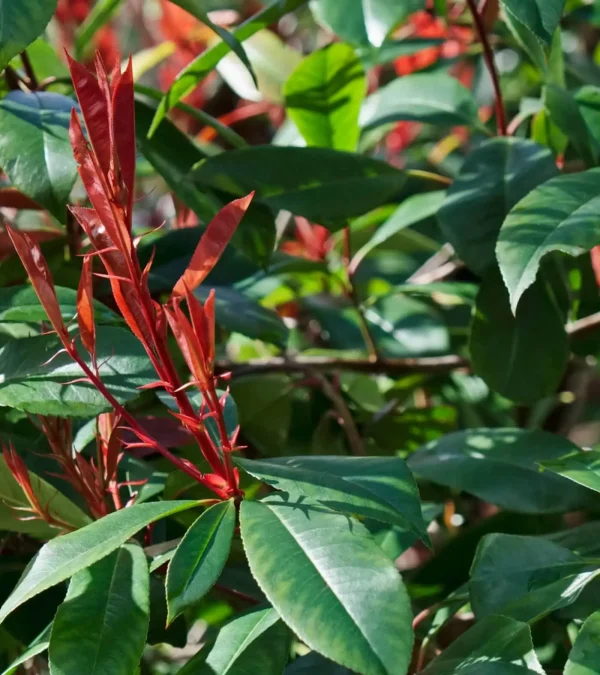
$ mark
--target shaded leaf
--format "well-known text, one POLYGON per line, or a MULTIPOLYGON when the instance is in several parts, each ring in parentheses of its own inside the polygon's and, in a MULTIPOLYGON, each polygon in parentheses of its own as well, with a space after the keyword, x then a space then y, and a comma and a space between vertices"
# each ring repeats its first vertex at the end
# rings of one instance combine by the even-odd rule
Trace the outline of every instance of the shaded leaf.
POLYGON ((501 4, 506 12, 535 36, 545 47, 550 47, 554 33, 559 24, 565 4, 565 0, 501 0, 501 4))
POLYGON ((49 641, 51 626, 49 626, 28 648, 3 671, 1 675, 14 675, 17 671, 19 667, 34 657, 46 651, 49 645, 49 641))
POLYGON ((0 2, 0 71, 2 71, 12 58, 21 52, 42 33, 56 10, 58 0, 20 0, 16 2, 0 2))
POLYGON ((595 612, 583 624, 571 651, 564 671, 564 675, 598 675, 600 672, 600 612, 595 612))
POLYGON ((540 461, 540 465, 544 468, 567 479, 596 492, 600 492, 600 451, 582 451, 575 447, 571 447, 571 452, 565 452, 563 456, 554 458, 547 457, 540 461))

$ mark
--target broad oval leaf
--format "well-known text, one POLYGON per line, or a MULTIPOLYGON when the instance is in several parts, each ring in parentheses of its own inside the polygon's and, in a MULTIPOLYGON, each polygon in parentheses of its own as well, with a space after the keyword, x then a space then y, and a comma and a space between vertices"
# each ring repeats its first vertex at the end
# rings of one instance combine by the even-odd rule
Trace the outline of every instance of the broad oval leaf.
MULTIPOLYGON (((0 349, 0 404, 35 414, 66 416, 93 416, 109 410, 111 406, 91 384, 79 380, 85 376, 81 368, 64 353, 52 359, 63 347, 54 335, 45 335, 7 341, 0 349)), ((103 382, 116 399, 123 403, 139 397, 139 387, 152 382, 157 378, 142 347, 131 333, 123 328, 99 326, 97 332, 97 357, 103 382), (119 345, 119 350, 115 352, 115 345, 119 345)), ((90 358, 80 344, 80 353, 91 367, 90 358)))
POLYGON ((405 76, 394 80, 367 98, 361 111, 360 124, 365 130, 398 121, 410 121, 449 126, 458 125, 481 127, 478 115, 478 107, 470 91, 456 79, 445 73, 426 73, 405 76))
POLYGON ((600 573, 595 561, 586 561, 565 548, 543 538, 500 534, 491 534, 484 537, 479 546, 473 563, 469 585, 471 602, 475 615, 479 618, 493 614, 499 614, 522 621, 533 621, 556 609, 567 606, 575 601, 584 587, 600 573))
POLYGON ((572 256, 581 255, 600 243, 600 197, 598 193, 598 184, 600 180, 600 169, 593 169, 585 172, 559 176, 536 188, 513 208, 502 225, 496 249, 497 259, 506 285, 509 291, 511 309, 515 312, 523 293, 532 285, 537 275, 542 257, 553 251, 560 251, 572 256))
POLYGON ((539 470, 539 463, 545 460, 557 459, 575 450, 576 446, 564 437, 538 430, 526 430, 517 428, 493 429, 480 428, 452 433, 421 448, 410 456, 408 465, 416 475, 432 482, 467 492, 503 508, 524 513, 551 513, 569 511, 592 506, 593 502, 584 489, 573 486, 556 476, 539 470))
MULTIPOLYGON (((54 93, 13 91, 0 101, 0 126, 2 130, 0 137, 0 164, 14 186, 33 200, 48 210, 63 223, 66 216, 66 203, 77 176, 77 170, 68 136, 68 130, 71 111, 76 104, 72 99, 54 93)), ((3 9, 7 3, 0 4, 0 20, 3 9)))
POLYGON ((259 146, 246 149, 235 150, 204 160, 192 174, 197 185, 218 189, 235 196, 241 196, 256 190, 256 199, 276 210, 284 209, 313 221, 341 227, 346 219, 361 215, 394 198, 405 182, 405 174, 383 162, 356 154, 321 148, 259 146))
POLYGON ((15 2, 11 0, 0 2, 0 72, 6 67, 13 57, 26 49, 44 30, 56 10, 58 0, 19 0, 15 2))
POLYGON ((306 57, 294 71, 285 84, 284 91, 286 111, 296 125, 309 146, 323 147, 354 152, 357 146, 360 132, 358 122, 360 108, 366 92, 366 79, 364 70, 353 48, 343 43, 334 43, 306 57))
POLYGON ((600 612, 595 612, 583 624, 571 651, 564 671, 564 675, 600 675, 600 612))
POLYGON ((188 530, 177 548, 169 565, 166 582, 169 624, 184 611, 195 604, 207 593, 217 580, 227 560, 235 527, 236 511, 233 501, 229 500, 213 506, 203 513, 188 530))
POLYGON ((468 155, 457 178, 449 188, 446 200, 439 212, 440 224, 443 232, 461 259, 474 271, 481 274, 495 262, 495 247, 502 224, 509 211, 536 186, 556 176, 558 172, 552 153, 547 149, 529 140, 503 137, 486 141, 468 155))
POLYGON ((72 579, 64 602, 59 608, 53 623, 49 648, 50 667, 53 675, 131 675, 137 668, 145 646, 150 616, 149 584, 150 580, 146 557, 141 547, 135 544, 126 544, 90 567, 77 573, 72 579))
POLYGON ((427 541, 426 525, 422 516, 418 489, 411 473, 403 459, 395 457, 307 457, 288 457, 260 460, 236 459, 236 463, 251 475, 288 494, 293 500, 308 497, 332 509, 369 518, 396 525, 427 541))
POLYGON ((546 396, 554 394, 565 371, 569 356, 569 343, 561 312, 557 306, 552 290, 542 278, 528 289, 514 315, 509 305, 509 296, 495 267, 483 280, 478 294, 474 312, 469 345, 474 371, 493 389, 509 399, 523 403, 532 403, 546 396))
POLYGON ((279 498, 270 498, 262 502, 242 502, 240 513, 241 535, 252 573, 269 600, 283 619, 307 645, 331 659, 365 675, 393 675, 406 672, 411 657, 413 636, 411 624, 412 614, 408 597, 399 575, 393 564, 373 541, 365 528, 358 522, 302 499, 287 502, 279 498))
POLYGON ((236 618, 221 629, 209 653, 206 653, 209 648, 204 648, 179 671, 176 675, 245 675, 249 673, 259 673, 263 675, 281 675, 288 656, 289 631, 273 608, 257 608, 236 618))
POLYGON ((69 578, 113 552, 145 526, 160 519, 197 506, 197 502, 192 500, 148 503, 132 506, 109 515, 81 529, 53 540, 43 546, 27 566, 16 587, 0 609, 0 624, 16 608, 45 590, 69 578))

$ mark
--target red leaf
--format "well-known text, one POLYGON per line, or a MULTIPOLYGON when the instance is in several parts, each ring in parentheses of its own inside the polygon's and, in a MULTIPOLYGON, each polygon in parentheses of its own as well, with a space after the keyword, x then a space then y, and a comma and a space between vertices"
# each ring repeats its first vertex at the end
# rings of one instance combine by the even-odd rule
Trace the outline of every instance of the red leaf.
POLYGON ((53 327, 63 342, 69 338, 62 316, 51 274, 40 248, 26 233, 16 230, 6 224, 6 228, 14 247, 22 262, 38 297, 53 327))
POLYGON ((127 213, 130 220, 133 206, 136 158, 134 92, 132 61, 130 56, 127 68, 120 77, 117 84, 113 83, 114 90, 113 97, 113 109, 118 112, 114 119, 114 133, 115 143, 120 165, 121 177, 127 190, 127 213))
POLYGON ((600 289, 600 246, 595 246, 591 251, 591 260, 594 273, 597 285, 600 289))
POLYGON ((207 388, 210 376, 210 372, 207 367, 205 362, 200 343, 195 334, 190 323, 178 304, 174 303, 172 308, 165 307, 165 311, 169 324, 190 371, 202 388, 207 388))
POLYGON ((232 202, 221 209, 211 222, 202 237, 193 255, 190 265, 176 284, 173 290, 173 296, 185 294, 186 288, 191 292, 200 285, 217 263, 250 205, 255 192, 251 192, 248 196, 232 202))
POLYGON ((77 317, 80 335, 83 345, 95 362, 96 344, 96 330, 94 320, 93 293, 92 280, 92 270, 93 260, 89 255, 84 258, 78 290, 77 299, 77 317))
POLYGON ((200 343, 205 363, 209 368, 211 373, 214 360, 215 346, 215 325, 214 312, 215 292, 212 288, 204 307, 193 294, 188 291, 186 293, 186 299, 194 331, 200 343))

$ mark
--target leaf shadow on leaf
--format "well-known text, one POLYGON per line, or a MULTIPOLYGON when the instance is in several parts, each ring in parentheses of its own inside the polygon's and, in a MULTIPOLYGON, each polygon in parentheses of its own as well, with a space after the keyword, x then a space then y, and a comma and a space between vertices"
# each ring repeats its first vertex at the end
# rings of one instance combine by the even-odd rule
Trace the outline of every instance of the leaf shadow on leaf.
POLYGON ((311 513, 318 513, 335 514, 339 516, 345 517, 348 524, 349 531, 353 533, 354 527, 354 519, 346 514, 338 512, 326 507, 311 499, 304 496, 299 496, 292 498, 290 494, 285 492, 280 492, 274 495, 270 495, 267 499, 261 501, 268 503, 276 503, 277 505, 299 510, 306 516, 309 521, 311 513))

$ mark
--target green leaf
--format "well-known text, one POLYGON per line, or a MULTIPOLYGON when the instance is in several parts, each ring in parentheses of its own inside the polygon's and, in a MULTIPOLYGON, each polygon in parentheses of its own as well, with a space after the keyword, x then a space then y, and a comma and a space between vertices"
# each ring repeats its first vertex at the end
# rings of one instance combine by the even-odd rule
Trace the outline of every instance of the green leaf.
POLYGON ((478 619, 495 613, 526 622, 533 621, 556 609, 567 606, 575 601, 583 589, 600 571, 595 563, 584 560, 567 549, 543 538, 498 534, 491 534, 484 537, 479 546, 471 569, 470 594, 473 611, 478 619))
POLYGON ((158 520, 197 506, 197 501, 173 501, 141 504, 132 506, 109 515, 81 529, 53 540, 43 546, 30 562, 14 590, 0 609, 0 623, 18 607, 30 599, 92 565, 118 548, 145 526, 158 520))
MULTIPOLYGON (((156 112, 148 131, 149 136, 153 135, 171 108, 193 91, 207 75, 213 71, 222 58, 230 52, 230 47, 225 41, 220 41, 202 53, 179 73, 175 81, 163 99, 156 112)), ((274 0, 270 4, 242 24, 232 32, 232 36, 240 43, 265 28, 278 21, 281 17, 303 5, 307 0, 274 0)))
POLYGON ((569 484, 557 476, 539 470, 539 463, 560 458, 576 448, 567 438, 543 431, 518 429, 482 429, 465 430, 449 434, 421 448, 410 456, 408 464, 412 471, 421 478, 458 490, 463 490, 502 508, 523 513, 556 513, 575 510, 592 506, 592 502, 583 489, 569 484))
POLYGON ((412 13, 424 8, 425 0, 311 0, 311 8, 316 19, 328 29, 347 41, 359 45, 371 45, 379 47, 389 33, 412 13))
POLYGON ((236 510, 233 501, 229 500, 215 505, 204 512, 188 530, 178 547, 169 565, 166 584, 168 609, 168 623, 172 622, 176 617, 195 604, 209 591, 217 580, 228 558, 235 526, 236 510))
MULTIPOLYGON (((0 405, 36 414, 66 416, 94 416, 111 408, 100 392, 87 382, 73 382, 85 376, 79 366, 67 355, 62 353, 52 359, 63 347, 55 335, 45 335, 11 340, 0 346, 0 405)), ((97 332, 97 360, 100 365, 101 378, 111 393, 123 404, 139 396, 139 387, 156 380, 156 375, 141 344, 127 329, 99 325, 97 332), (115 352, 115 345, 120 347, 115 352)), ((91 358, 79 343, 79 352, 91 367, 91 358)))
POLYGON ((377 247, 384 243, 400 231, 435 215, 439 211, 446 196, 446 191, 435 191, 426 193, 413 195, 404 200, 394 212, 375 232, 368 242, 359 249, 352 260, 352 266, 355 270, 362 260, 377 247))
POLYGON ((586 620, 581 629, 570 653, 569 658, 564 671, 564 675, 600 675, 600 612, 595 612, 586 620))
POLYGON ((500 0, 504 10, 516 21, 536 36, 539 42, 546 48, 550 48, 555 31, 559 25, 566 0, 500 0))
POLYGON ((42 653, 48 649, 51 626, 49 626, 41 635, 37 637, 27 649, 4 670, 1 675, 13 675, 17 672, 19 667, 34 657, 42 653))
POLYGON ((242 502, 240 512, 241 535, 252 573, 265 594, 282 618, 307 645, 333 660, 365 675, 389 675, 406 672, 411 658, 413 636, 411 627, 412 615, 409 600, 399 575, 393 564, 378 547, 362 525, 342 515, 312 504, 308 499, 289 503, 274 497, 262 502, 242 502))
POLYGON ((15 2, 8 0, 1 0, 0 5, 0 72, 4 69, 13 57, 19 54, 43 32, 56 10, 58 0, 19 0, 15 2))
MULTIPOLYGON (((43 507, 47 507, 50 514, 65 523, 75 528, 83 527, 91 522, 91 518, 75 504, 50 484, 32 472, 28 472, 33 492, 38 498, 43 507)), ((29 507, 29 504, 22 489, 10 471, 3 457, 0 455, 0 502, 12 509, 16 508, 29 507)), ((22 521, 18 520, 18 514, 13 512, 12 522, 8 521, 2 529, 11 529, 13 525, 16 531, 21 531, 22 521)), ((47 537, 49 538, 58 534, 57 530, 42 524, 47 532, 47 537)))
POLYGON ((246 675, 250 673, 265 675, 280 675, 288 658, 289 631, 281 621, 276 611, 271 608, 257 608, 236 618, 220 630, 214 645, 208 654, 203 650, 179 671, 176 675, 246 675))
MULTIPOLYGON (((59 221, 64 222, 66 215, 66 203, 77 176, 77 170, 68 136, 68 130, 71 111, 75 104, 72 99, 55 93, 11 91, 0 102, 0 126, 3 130, 0 136, 0 165, 15 187, 52 213, 59 221)), ((0 27, 2 9, 7 3, 0 4, 0 27)))
POLYGON ((455 78, 440 72, 408 75, 394 80, 371 95, 366 99, 360 118, 361 125, 365 130, 398 121, 412 121, 446 126, 463 125, 481 128, 477 104, 471 92, 455 78))
POLYGON ((462 675, 525 675, 533 673, 544 674, 534 650, 530 629, 527 624, 502 616, 489 616, 478 622, 449 646, 423 671, 423 675, 451 675, 458 672, 462 675))
POLYGON ((265 460, 251 460, 236 458, 236 463, 251 475, 288 494, 292 500, 308 497, 332 509, 397 525, 427 542, 428 538, 421 511, 418 489, 411 473, 402 459, 395 457, 348 457, 326 456, 310 457, 277 458, 265 460))
MULTIPOLYGON (((39 323, 48 321, 47 315, 32 286, 11 286, 0 289, 0 322, 9 323, 39 323)), ((71 288, 55 287, 56 293, 61 310, 61 315, 67 324, 75 318, 77 311, 77 291, 71 288)), ((94 301, 94 317, 97 325, 117 325, 124 321, 114 312, 98 301, 94 301)))
POLYGON ((77 573, 72 579, 64 602, 59 608, 54 621, 50 639, 49 656, 52 675, 130 675, 135 672, 145 647, 150 615, 148 564, 142 548, 136 544, 126 544, 86 569, 77 573))
POLYGON ((358 216, 394 198, 405 182, 405 174, 383 162, 356 154, 321 148, 259 146, 246 149, 234 150, 204 160, 192 174, 197 185, 221 190, 233 196, 242 196, 256 189, 256 198, 275 210, 284 209, 325 225, 333 223, 340 228, 346 219, 358 216))
POLYGON ((468 155, 457 178, 449 189, 446 200, 438 214, 442 231, 463 261, 478 274, 483 274, 495 261, 495 247, 502 224, 509 211, 534 188, 559 174, 551 151, 529 140, 503 137, 486 141, 468 155))
POLYGON ((522 403, 532 403, 544 397, 555 393, 563 375, 569 358, 568 338, 561 313, 557 305, 551 289, 542 278, 528 289, 514 315, 511 311, 508 294, 495 267, 483 280, 477 299, 470 336, 470 351, 474 370, 493 390, 514 401, 522 403))
POLYGON ((306 57, 293 72, 284 87, 285 105, 288 114, 298 128, 308 145, 352 152, 356 150, 360 132, 358 122, 360 110, 366 91, 366 77, 362 66, 353 48, 343 43, 334 43, 306 57))
POLYGON ((320 675, 353 675, 353 671, 341 666, 326 658, 316 652, 310 652, 310 653, 296 660, 286 668, 285 675, 314 675, 316 672, 320 675))
POLYGON ((598 184, 600 177, 600 168, 579 173, 559 176, 545 183, 534 190, 516 205, 506 219, 501 229, 496 250, 497 257, 505 283, 509 291, 511 309, 515 312, 523 293, 535 281, 542 257, 553 251, 560 251, 572 256, 581 255, 600 243, 600 228, 598 184))
POLYGON ((576 447, 572 447, 572 452, 568 453, 563 453, 563 456, 555 458, 546 457, 539 463, 542 467, 580 485, 600 493, 600 451, 583 451, 576 447))
POLYGON ((589 85, 580 88, 575 95, 575 99, 579 108, 588 130, 596 145, 600 144, 600 87, 589 85))

